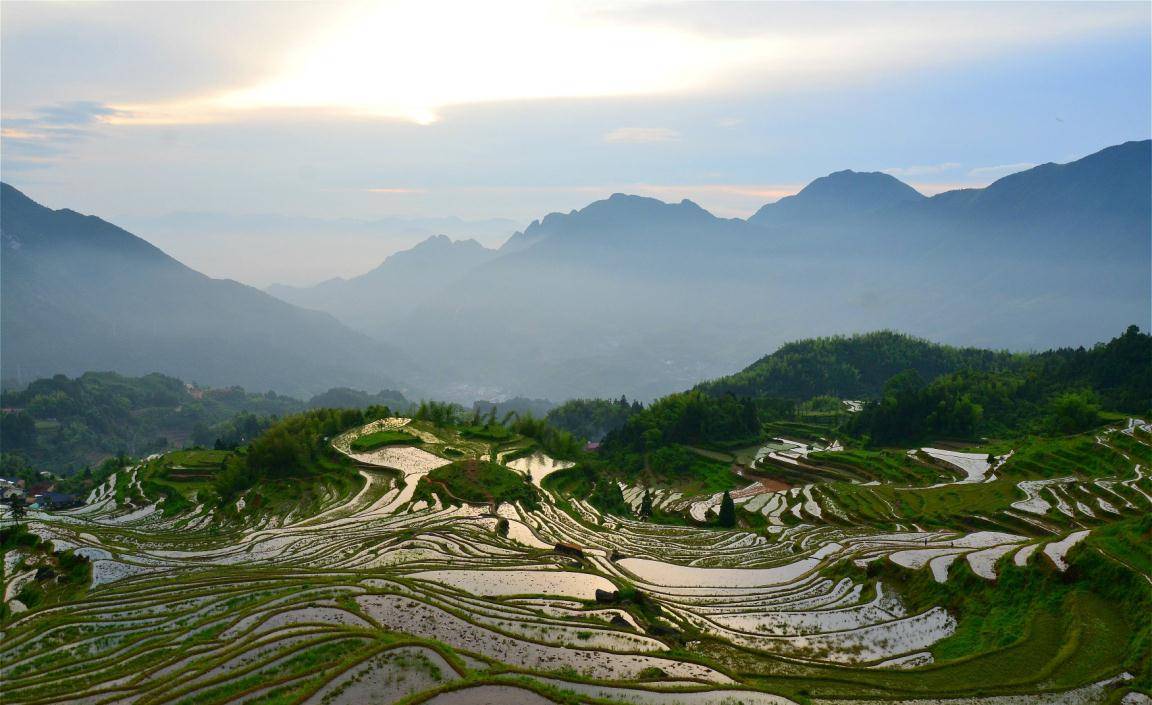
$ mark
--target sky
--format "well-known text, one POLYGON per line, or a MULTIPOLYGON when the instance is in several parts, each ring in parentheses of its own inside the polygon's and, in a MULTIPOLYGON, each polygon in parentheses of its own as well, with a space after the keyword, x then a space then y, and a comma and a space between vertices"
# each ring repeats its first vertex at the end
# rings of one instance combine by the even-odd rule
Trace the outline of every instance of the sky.
POLYGON ((927 194, 979 185, 1039 163, 1069 161, 1122 141, 1148 138, 1152 121, 1152 3, 864 3, 234 2, 5 2, 0 3, 0 177, 45 205, 91 213, 122 224, 205 273, 263 286, 277 281, 298 284, 360 273, 427 234, 421 227, 390 227, 349 239, 347 220, 457 218, 475 222, 477 240, 494 247, 505 235, 490 219, 509 219, 508 231, 554 211, 572 210, 619 191, 675 201, 688 197, 720 216, 740 218, 836 169, 889 172, 927 194), (248 228, 254 214, 296 220, 295 232, 316 232, 269 251, 269 235, 248 228), (213 232, 187 213, 212 214, 213 232))

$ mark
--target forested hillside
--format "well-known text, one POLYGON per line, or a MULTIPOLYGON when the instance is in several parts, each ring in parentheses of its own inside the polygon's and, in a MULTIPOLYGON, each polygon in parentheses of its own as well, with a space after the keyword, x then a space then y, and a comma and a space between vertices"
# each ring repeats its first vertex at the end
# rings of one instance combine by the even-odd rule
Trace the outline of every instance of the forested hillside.
POLYGON ((547 420, 557 427, 593 441, 607 435, 609 452, 638 453, 672 443, 718 447, 755 441, 762 423, 799 420, 812 414, 843 432, 880 445, 934 438, 968 438, 1025 432, 1079 432, 1099 421, 1099 411, 1146 414, 1152 405, 1152 338, 1132 325, 1119 337, 1091 348, 1060 349, 1034 354, 1016 354, 942 345, 890 331, 812 339, 789 343, 738 373, 697 385, 692 391, 665 396, 647 407, 621 400, 580 399, 567 402, 549 412, 547 420), (862 401, 864 411, 854 415, 840 400, 862 401))
POLYGON ((927 380, 962 369, 996 370, 1009 368, 1018 357, 1007 353, 971 348, 956 348, 890 331, 881 331, 859 335, 816 338, 789 343, 735 374, 700 384, 696 388, 710 395, 728 394, 756 397, 764 396, 803 400, 822 395, 831 395, 846 399, 865 399, 879 396, 888 380, 898 373, 911 369, 927 380))
POLYGON ((4 412, 0 419, 5 472, 28 467, 65 475, 113 455, 137 457, 189 444, 234 446, 251 440, 268 425, 269 419, 313 408, 360 408, 378 404, 403 409, 410 404, 399 392, 368 393, 344 388, 333 389, 306 401, 273 393, 250 393, 239 387, 215 389, 198 387, 159 373, 132 378, 109 372, 89 372, 74 378, 61 375, 34 381, 24 389, 5 391, 0 399, 4 412))
POLYGON ((932 379, 921 376, 913 368, 890 378, 878 403, 867 405, 850 427, 880 445, 942 436, 964 438, 1026 431, 1057 433, 1081 432, 1100 422, 1099 411, 1111 411, 1142 415, 1152 409, 1152 337, 1132 325, 1121 336, 1092 348, 1061 349, 1030 356, 1017 356, 1004 369, 992 370, 967 367, 932 379))

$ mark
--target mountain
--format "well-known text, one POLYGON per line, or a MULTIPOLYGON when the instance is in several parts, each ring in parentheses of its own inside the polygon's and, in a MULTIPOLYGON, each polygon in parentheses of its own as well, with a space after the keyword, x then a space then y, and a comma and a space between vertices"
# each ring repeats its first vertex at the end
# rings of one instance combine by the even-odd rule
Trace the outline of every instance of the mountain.
POLYGON ((332 279, 312 287, 270 286, 267 292, 285 301, 306 308, 329 312, 354 328, 382 338, 387 338, 393 325, 438 287, 447 286, 471 269, 493 258, 497 252, 484 247, 474 239, 455 241, 444 235, 436 235, 428 238, 410 249, 395 253, 373 270, 352 279, 332 279))
POLYGON ((1113 146, 1068 164, 1049 163, 1004 177, 983 189, 968 189, 946 192, 929 200, 933 213, 1014 221, 1036 219, 1050 223, 1067 223, 1070 217, 1073 225, 1079 225, 1090 219, 1097 224, 1102 222, 1117 227, 1136 229, 1149 223, 1148 201, 1152 186, 1149 164, 1152 159, 1152 141, 1144 140, 1113 146))
POLYGON ((224 273, 227 277, 264 286, 272 281, 304 286, 330 277, 332 272, 363 272, 366 268, 383 260, 388 253, 410 247, 434 235, 444 234, 453 239, 475 238, 484 243, 502 242, 522 225, 507 219, 465 220, 455 217, 421 218, 386 217, 369 219, 300 217, 270 214, 232 214, 205 212, 179 212, 155 216, 129 216, 117 219, 118 224, 161 248, 192 267, 205 271, 224 273), (264 254, 269 249, 297 254, 290 261, 278 260, 276 271, 269 271, 264 254))
POLYGON ((1103 339, 1129 323, 1147 319, 1150 264, 1149 141, 1121 144, 1065 165, 1045 165, 1001 179, 986 188, 949 192, 928 199, 890 175, 841 172, 816 180, 793 198, 766 207, 747 221, 716 217, 689 200, 675 203, 619 194, 571 212, 550 214, 511 238, 499 254, 433 294, 395 325, 396 340, 440 372, 441 380, 457 391, 482 383, 471 398, 492 394, 544 396, 555 399, 595 395, 651 398, 743 366, 760 353, 792 339, 889 328, 950 344, 1021 350, 1080 345, 1103 339))
POLYGON ((607 198, 566 214, 552 213, 510 238, 500 251, 505 254, 525 251, 531 248, 534 256, 547 256, 561 251, 577 255, 592 255, 599 251, 617 254, 623 250, 643 249, 649 254, 653 248, 693 248, 702 244, 699 237, 702 230, 715 231, 713 245, 722 244, 736 245, 746 240, 747 224, 740 219, 720 219, 686 198, 677 204, 666 203, 653 198, 617 193, 607 198))
POLYGON ((690 201, 664 203, 655 199, 618 194, 568 214, 553 214, 528 227, 518 238, 531 245, 511 248, 428 298, 397 326, 397 334, 436 369, 453 390, 470 390, 464 397, 538 396, 556 399, 621 392, 646 399, 736 366, 743 356, 730 357, 727 340, 739 340, 741 334, 726 333, 733 322, 715 310, 718 303, 695 286, 730 268, 736 275, 727 288, 753 284, 748 296, 761 296, 765 290, 764 282, 750 279, 749 263, 758 260, 768 267, 763 231, 742 220, 718 218, 690 201))
POLYGON ((926 198, 910 186, 887 174, 879 172, 859 172, 844 170, 816 179, 798 193, 762 207, 747 220, 751 223, 764 226, 783 225, 802 222, 811 224, 837 221, 849 218, 857 218, 874 212, 904 204, 922 201, 926 198))
POLYGON ((23 381, 59 373, 76 374, 88 370, 111 370, 127 374, 163 373, 214 386, 242 385, 250 389, 306 395, 342 385, 373 389, 399 386, 392 375, 408 375, 415 367, 397 350, 348 328, 329 315, 298 308, 236 281, 212 279, 191 269, 140 238, 97 217, 43 207, 5 183, 0 190, 0 235, 2 250, 0 304, 5 333, 0 344, 3 378, 23 381))
MULTIPOLYGON (((608 397, 653 398, 739 369, 785 341, 890 328, 951 345, 1023 351, 1090 344, 1148 316, 1148 293, 1152 286, 1150 141, 1119 144, 1067 164, 1047 164, 1006 177, 983 189, 965 189, 926 198, 890 175, 843 171, 816 180, 795 196, 767 206, 749 220, 716 217, 690 200, 673 203, 621 194, 535 221, 495 252, 472 241, 435 237, 387 259, 369 274, 307 288, 272 287, 284 301, 325 312, 377 341, 356 336, 328 316, 302 310, 235 283, 208 280, 112 225, 87 225, 82 240, 96 242, 106 228, 117 232, 117 259, 90 271, 75 259, 82 246, 69 244, 66 270, 54 271, 55 255, 37 257, 33 276, 11 277, 10 217, 5 203, 5 370, 38 364, 73 371, 101 366, 138 372, 150 360, 181 360, 180 376, 211 382, 229 369, 245 371, 244 385, 258 389, 296 379, 325 380, 313 390, 337 386, 374 389, 396 386, 379 379, 381 369, 420 383, 426 394, 468 403, 476 399, 608 397), (227 288, 244 305, 213 310, 224 328, 201 325, 183 303, 227 288), (164 348, 154 340, 184 328, 197 331, 164 348), (244 321, 282 344, 259 347, 244 321), (86 346, 58 344, 70 340, 101 340, 90 359, 86 346), (400 373, 405 356, 428 370, 400 373), (39 290, 20 293, 25 279, 39 282, 39 290), (194 365, 211 366, 213 377, 199 376, 194 365), (165 259, 165 276, 150 274, 165 259), (130 284, 131 295, 110 298, 130 284), (112 345, 129 334, 133 344, 112 345), (32 352, 11 358, 21 345, 32 352)), ((75 213, 46 211, 56 218, 85 220, 75 213)))

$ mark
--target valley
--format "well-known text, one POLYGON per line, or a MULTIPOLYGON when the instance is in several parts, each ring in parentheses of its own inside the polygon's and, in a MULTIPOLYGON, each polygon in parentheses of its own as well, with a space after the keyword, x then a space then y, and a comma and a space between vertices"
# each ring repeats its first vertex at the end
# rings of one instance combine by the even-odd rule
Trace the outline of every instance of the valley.
POLYGON ((536 439, 499 424, 387 417, 347 428, 316 450, 314 471, 259 479, 226 501, 217 501, 210 480, 236 457, 233 451, 192 451, 151 457, 108 476, 77 510, 28 512, 24 530, 5 529, 2 695, 9 703, 486 703, 854 703, 1042 703, 1147 702, 1149 667, 1147 612, 1152 568, 1145 551, 1152 505, 1152 425, 1120 417, 1088 433, 953 450, 926 447, 867 450, 824 437, 790 435, 730 451, 695 449, 724 466, 736 519, 730 528, 717 523, 725 492, 696 493, 678 476, 648 473, 632 483, 596 475, 592 495, 564 491, 590 462, 585 451, 555 461, 536 439), (79 560, 91 584, 45 577, 79 560), (623 510, 609 513, 596 506, 610 488, 623 510))

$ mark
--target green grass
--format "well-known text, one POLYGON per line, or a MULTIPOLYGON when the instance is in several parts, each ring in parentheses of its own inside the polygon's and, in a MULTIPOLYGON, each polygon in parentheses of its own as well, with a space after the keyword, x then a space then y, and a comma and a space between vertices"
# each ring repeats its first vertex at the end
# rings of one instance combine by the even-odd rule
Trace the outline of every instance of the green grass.
POLYGON ((420 481, 414 497, 429 500, 434 492, 446 503, 464 502, 478 504, 509 502, 520 502, 531 508, 537 507, 539 502, 538 493, 525 477, 499 464, 472 459, 457 461, 449 465, 433 470, 420 481))
POLYGON ((819 466, 846 471, 856 478, 865 481, 876 480, 904 485, 913 484, 930 484, 941 481, 941 470, 927 465, 908 456, 904 450, 889 449, 875 450, 852 449, 833 452, 816 452, 808 454, 810 463, 819 466))
POLYGON ((630 483, 662 488, 671 488, 686 495, 709 494, 735 489, 749 484, 750 480, 736 475, 731 466, 731 462, 719 460, 693 453, 689 467, 677 471, 669 472, 659 472, 651 468, 642 471, 638 477, 632 479, 630 483))
POLYGON ((1018 479, 1056 477, 1071 475, 1098 477, 1118 475, 1129 476, 1134 463, 1142 462, 1147 466, 1149 450, 1146 446, 1139 445, 1123 434, 1115 433, 1107 436, 1107 441, 1130 455, 1131 459, 1125 459, 1121 453, 1096 442, 1093 434, 1062 438, 1034 436, 1022 439, 1016 445, 1016 452, 1004 465, 1001 471, 1002 475, 1018 479))
POLYGON ((404 432, 383 430, 361 436, 350 443, 351 450, 358 452, 366 452, 390 445, 407 445, 420 444, 422 439, 404 432))
POLYGON ((1126 518, 1101 527, 1093 531, 1086 540, 1087 544, 1101 551, 1105 554, 1139 571, 1147 576, 1152 576, 1152 514, 1146 513, 1142 516, 1126 518))
POLYGON ((1025 498, 1012 481, 998 480, 990 483, 972 484, 952 484, 930 488, 902 489, 890 485, 868 486, 839 482, 826 485, 825 490, 837 505, 859 520, 880 525, 888 525, 895 521, 916 523, 924 527, 974 530, 989 529, 988 525, 975 518, 977 516, 993 516, 1009 508, 1011 502, 1025 498))

